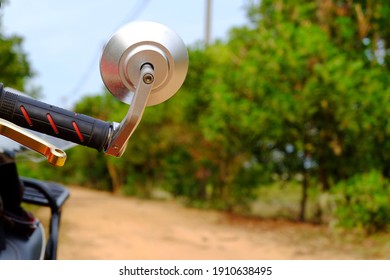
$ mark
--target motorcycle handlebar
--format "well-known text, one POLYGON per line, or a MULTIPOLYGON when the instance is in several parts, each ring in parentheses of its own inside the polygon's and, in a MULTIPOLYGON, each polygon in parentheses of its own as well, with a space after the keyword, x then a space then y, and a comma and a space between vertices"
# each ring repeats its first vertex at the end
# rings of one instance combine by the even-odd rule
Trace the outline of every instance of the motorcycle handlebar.
POLYGON ((0 117, 22 127, 46 134, 101 151, 107 144, 112 124, 86 115, 80 114, 39 101, 26 96, 21 95, 8 91, 4 90, 3 85, 0 83, 0 117))

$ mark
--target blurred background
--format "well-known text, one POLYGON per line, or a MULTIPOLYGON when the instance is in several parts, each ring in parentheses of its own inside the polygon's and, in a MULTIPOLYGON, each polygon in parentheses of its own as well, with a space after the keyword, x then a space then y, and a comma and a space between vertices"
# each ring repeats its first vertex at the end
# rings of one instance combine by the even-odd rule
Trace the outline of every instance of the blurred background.
MULTIPOLYGON (((316 1, 298 0, 244 0, 239 1, 188 1, 188 6, 178 1, 165 1, 183 7, 183 12, 174 9, 169 16, 176 23, 168 25, 174 29, 184 27, 185 31, 178 32, 185 40, 189 50, 190 66, 185 84, 173 98, 156 107, 148 107, 122 158, 116 159, 83 147, 76 147, 68 151, 68 162, 63 168, 57 169, 45 163, 22 162, 19 166, 21 175, 62 182, 69 185, 78 185, 136 197, 175 200, 192 207, 217 210, 239 216, 305 222, 328 228, 331 235, 340 232, 360 235, 371 240, 378 249, 370 258, 390 258, 390 168, 390 2, 386 0, 320 0, 316 1), (216 36, 214 20, 216 14, 225 21, 235 15, 241 15, 233 20, 219 23, 224 26, 216 36), (196 19, 190 18, 193 4, 201 11, 196 19), (224 14, 230 7, 235 2, 233 12, 224 14), (193 32, 197 32, 196 37, 186 37, 193 32), (211 4, 208 17, 207 2, 211 4), (189 26, 197 26, 196 31, 189 26)), ((41 85, 34 80, 34 64, 21 34, 11 34, 7 20, 7 9, 12 7, 14 0, 3 2, 0 38, 0 75, 2 83, 37 96, 42 95, 41 85)), ((128 106, 117 101, 98 83, 94 84, 95 92, 83 92, 83 79, 76 91, 82 98, 64 102, 78 112, 106 120, 119 122, 126 114, 128 106)), ((136 9, 142 10, 141 15, 151 9, 155 0, 147 4, 138 4, 125 20, 137 19, 136 9)), ((62 76, 56 87, 69 89, 69 82, 73 85, 83 76, 78 74, 76 78, 62 76)), ((62 48, 73 56, 82 40, 70 43, 64 36, 62 48)), ((94 56, 99 44, 93 44, 90 55, 83 61, 97 63, 99 55, 94 56)), ((45 44, 53 35, 43 30, 38 43, 45 44)), ((19 22, 32 26, 32 22, 22 22, 29 11, 19 8, 19 22)), ((79 11, 76 3, 66 18, 70 23, 79 11)), ((43 14, 51 14, 48 5, 39 19, 43 27, 48 24, 43 14)), ((100 38, 113 31, 119 21, 115 20, 100 38)), ((58 49, 58 43, 48 43, 49 49, 58 49)), ((89 9, 91 14, 96 13, 91 2, 89 9)), ((69 26, 67 32, 72 32, 78 26, 69 26)), ((159 17, 148 16, 147 19, 159 21, 159 17)), ((38 5, 38 0, 25 5, 38 5)), ((46 60, 57 59, 54 55, 46 60)))

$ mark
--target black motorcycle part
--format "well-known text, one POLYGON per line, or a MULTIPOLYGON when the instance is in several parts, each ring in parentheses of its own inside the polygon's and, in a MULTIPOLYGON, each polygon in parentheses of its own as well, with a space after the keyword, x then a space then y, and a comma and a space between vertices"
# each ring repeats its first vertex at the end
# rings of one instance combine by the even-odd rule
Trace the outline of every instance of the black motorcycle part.
POLYGON ((21 178, 25 189, 23 196, 23 202, 40 206, 49 207, 51 211, 51 214, 49 230, 49 236, 47 241, 46 248, 45 259, 56 259, 57 257, 58 236, 62 210, 64 205, 70 194, 68 189, 61 185, 53 182, 48 182, 27 178, 21 178))
POLYGON ((25 96, 16 94, 12 92, 5 91, 2 84, 0 84, 0 117, 22 127, 27 128, 46 134, 76 143, 82 145, 90 147, 100 151, 104 148, 107 142, 111 124, 107 122, 60 108, 25 96))
POLYGON ((3 221, 2 216, 3 218, 3 205, 1 195, 0 197, 0 251, 1 251, 5 249, 5 230, 3 221))
POLYGON ((0 251, 0 259, 38 259, 43 256, 42 251, 45 245, 43 240, 44 234, 41 227, 39 227, 40 223, 33 215, 23 209, 21 205, 24 189, 22 181, 19 178, 15 162, 10 157, 5 154, 1 154, 0 159, 0 176, 2 179, 0 186, 0 194, 2 205, 0 216, 0 239, 4 240, 0 251))
POLYGON ((29 238, 23 238, 13 233, 6 232, 5 237, 5 249, 0 251, 0 260, 38 260, 43 258, 43 252, 45 247, 43 227, 39 226, 40 222, 36 220, 36 229, 29 238))
POLYGON ((4 162, 3 159, 0 159, 0 176, 1 180, 0 189, 0 196, 2 197, 3 205, 3 210, 12 213, 16 215, 22 215, 23 211, 20 205, 23 195, 23 187, 22 183, 19 179, 16 164, 12 161, 4 162))

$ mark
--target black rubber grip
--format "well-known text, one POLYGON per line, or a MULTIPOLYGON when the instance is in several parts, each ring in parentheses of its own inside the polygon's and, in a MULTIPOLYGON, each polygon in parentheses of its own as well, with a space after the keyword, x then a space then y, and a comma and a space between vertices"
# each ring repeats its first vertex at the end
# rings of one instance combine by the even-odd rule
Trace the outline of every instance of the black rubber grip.
POLYGON ((100 151, 104 148, 107 142, 111 124, 107 122, 90 117, 82 114, 78 114, 55 106, 50 105, 28 97, 3 90, 3 84, 0 84, 0 117, 17 125, 23 127, 59 138, 96 149, 100 151))

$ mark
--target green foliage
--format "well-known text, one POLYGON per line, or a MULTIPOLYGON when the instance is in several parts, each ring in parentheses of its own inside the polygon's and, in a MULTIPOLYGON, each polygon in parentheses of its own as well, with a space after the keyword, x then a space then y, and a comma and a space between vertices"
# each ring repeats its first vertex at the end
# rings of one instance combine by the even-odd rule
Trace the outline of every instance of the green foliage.
MULTIPOLYGON (((34 75, 27 57, 27 55, 23 49, 23 38, 19 36, 15 35, 6 35, 3 31, 1 27, 1 21, 0 24, 0 82, 4 84, 9 87, 12 87, 21 91, 25 91, 26 82, 34 75)), ((0 21, 2 11, 0 6, 0 21)))
POLYGON ((333 193, 337 196, 334 215, 337 221, 337 225, 343 228, 352 229, 361 229, 368 233, 372 233, 388 229, 390 225, 390 181, 382 176, 380 172, 374 171, 356 175, 347 180, 339 182, 334 188, 333 193))
POLYGON ((252 29, 245 28, 233 30, 230 42, 240 57, 233 60, 242 75, 238 79, 244 88, 248 86, 247 91, 260 97, 254 100, 268 99, 256 105, 265 107, 267 123, 273 126, 265 128, 267 136, 260 132, 259 137, 265 142, 258 151, 263 155, 272 148, 276 171, 282 177, 292 178, 300 173, 315 179, 327 191, 332 184, 371 168, 376 168, 388 175, 388 144, 388 109, 390 77, 387 64, 381 59, 380 50, 388 49, 388 43, 381 47, 377 40, 383 42, 388 41, 386 28, 369 24, 378 20, 372 13, 379 10, 384 11, 390 4, 383 2, 347 1, 303 1, 280 1, 253 1, 249 9, 249 15, 252 22, 252 29), (256 79, 247 79, 256 74, 256 79))
POLYGON ((21 47, 22 43, 22 39, 16 36, 8 37, 0 36, 0 54, 1 52, 0 61, 0 76, 3 83, 8 86, 15 88, 19 90, 24 90, 24 86, 28 78, 29 78, 33 75, 31 70, 25 54, 23 52, 21 47))

